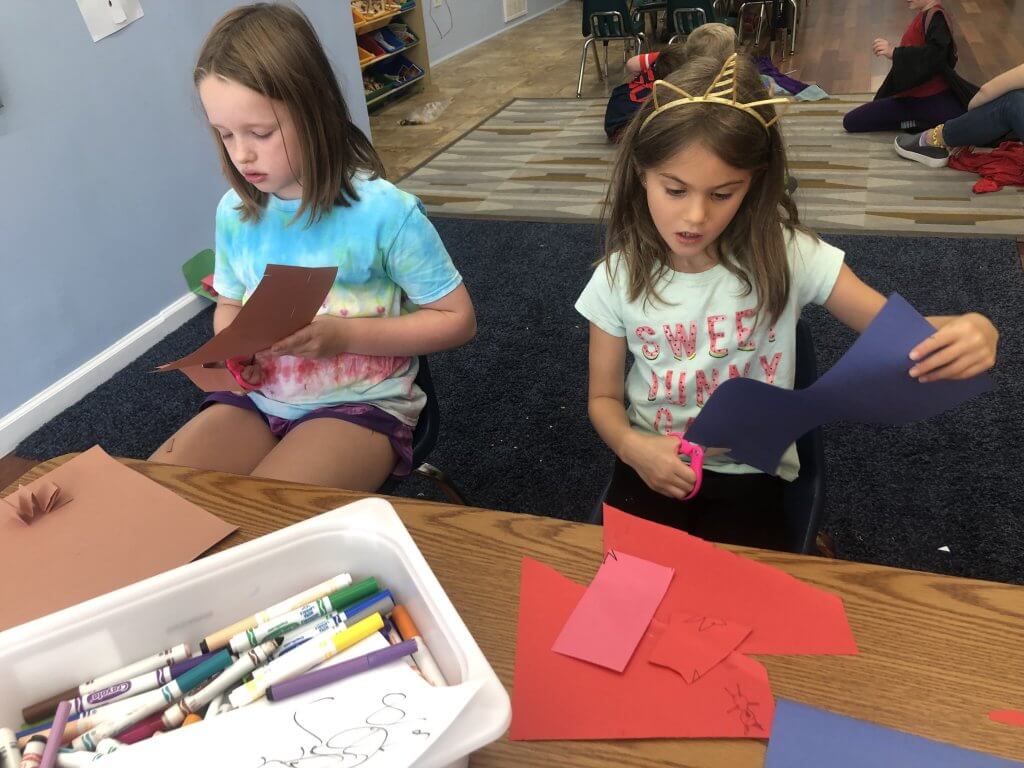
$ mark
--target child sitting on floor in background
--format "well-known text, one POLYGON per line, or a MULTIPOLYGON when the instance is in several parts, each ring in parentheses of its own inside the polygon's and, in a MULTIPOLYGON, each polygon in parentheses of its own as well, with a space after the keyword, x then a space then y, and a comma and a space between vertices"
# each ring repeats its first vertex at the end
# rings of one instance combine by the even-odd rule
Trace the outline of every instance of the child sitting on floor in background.
POLYGON ((922 133, 895 137, 895 150, 902 157, 916 161, 930 167, 945 167, 949 161, 950 150, 971 146, 988 146, 1001 141, 1024 141, 1024 63, 997 76, 983 85, 970 102, 966 113, 922 133))
POLYGON ((630 58, 626 64, 627 71, 634 75, 632 80, 616 87, 610 96, 605 115, 605 131, 610 141, 617 143, 628 123, 651 93, 651 86, 655 80, 663 78, 679 67, 688 59, 698 56, 708 56, 722 60, 736 51, 736 33, 732 28, 720 23, 709 23, 700 26, 689 35, 685 42, 671 45, 661 52, 643 54, 630 58))

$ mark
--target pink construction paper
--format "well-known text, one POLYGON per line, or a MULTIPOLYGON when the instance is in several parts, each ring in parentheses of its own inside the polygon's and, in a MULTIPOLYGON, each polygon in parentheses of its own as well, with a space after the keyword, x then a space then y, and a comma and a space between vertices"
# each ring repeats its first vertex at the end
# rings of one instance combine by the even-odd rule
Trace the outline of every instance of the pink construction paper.
POLYGON ((622 552, 610 551, 595 577, 575 608, 552 647, 553 651, 621 672, 625 669, 667 590, 674 573, 674 568, 662 566, 622 552))

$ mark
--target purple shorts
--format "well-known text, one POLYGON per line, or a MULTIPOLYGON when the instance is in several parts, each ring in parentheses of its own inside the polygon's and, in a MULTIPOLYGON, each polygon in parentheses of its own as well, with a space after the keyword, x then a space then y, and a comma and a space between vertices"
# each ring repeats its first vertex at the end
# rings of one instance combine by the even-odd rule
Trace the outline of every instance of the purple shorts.
POLYGON ((330 418, 342 420, 371 430, 387 436, 398 459, 391 474, 397 477, 410 475, 412 468, 412 429, 390 414, 372 405, 360 404, 345 404, 320 408, 293 420, 286 419, 263 413, 249 397, 229 392, 216 392, 209 395, 200 406, 200 411, 215 403, 230 405, 252 411, 260 415, 266 423, 275 437, 282 438, 298 425, 306 421, 319 418, 330 418))

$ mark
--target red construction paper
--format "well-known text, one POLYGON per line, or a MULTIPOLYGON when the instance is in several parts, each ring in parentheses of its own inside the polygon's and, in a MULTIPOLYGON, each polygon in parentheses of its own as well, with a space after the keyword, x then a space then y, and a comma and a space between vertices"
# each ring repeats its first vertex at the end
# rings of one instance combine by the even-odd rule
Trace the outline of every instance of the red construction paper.
POLYGON ((989 720, 1002 724, 1020 727, 1024 727, 1024 711, 1016 710, 993 710, 988 713, 989 720))
POLYGON ((673 613, 682 612, 702 616, 713 616, 752 627, 751 635, 737 649, 745 654, 794 655, 857 654, 857 648, 841 598, 810 585, 777 569, 734 554, 682 531, 645 520, 604 505, 604 548, 624 551, 676 569, 676 575, 656 614, 658 620, 667 623, 673 613))
POLYGON ((672 579, 674 570, 621 552, 610 552, 572 613, 552 647, 553 651, 621 672, 625 668, 647 628, 672 579))
POLYGON ((624 673, 619 673, 551 651, 553 641, 586 589, 532 558, 522 558, 520 609, 512 704, 511 740, 671 738, 676 737, 768 738, 775 709, 766 671, 758 662, 735 653, 691 686, 673 671, 648 662, 657 637, 651 630, 644 636, 624 673))
POLYGON ((650 662, 676 670, 687 683, 694 683, 729 656, 751 633, 750 627, 712 617, 675 613, 670 618, 668 625, 661 633, 652 651, 650 662))

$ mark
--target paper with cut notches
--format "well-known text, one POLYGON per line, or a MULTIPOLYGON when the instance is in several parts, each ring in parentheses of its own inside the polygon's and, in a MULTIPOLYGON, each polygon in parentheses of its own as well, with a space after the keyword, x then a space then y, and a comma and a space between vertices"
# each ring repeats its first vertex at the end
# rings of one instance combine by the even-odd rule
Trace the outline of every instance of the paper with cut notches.
POLYGON ((3 501, 0 518, 0 631, 31 620, 190 562, 236 529, 107 455, 98 445, 21 488, 3 501), (66 501, 27 524, 17 517, 9 501, 14 495, 54 487, 66 501))
POLYGON ((158 367, 159 372, 179 370, 191 379, 203 391, 234 390, 240 388, 232 375, 223 365, 224 361, 234 358, 248 358, 310 324, 323 304, 337 275, 337 267, 312 268, 270 264, 255 290, 245 303, 231 324, 195 351, 178 360, 158 367))
POLYGON ((702 446, 728 449, 730 458, 775 475, 784 451, 802 435, 819 426, 839 421, 882 424, 902 424, 933 417, 991 389, 992 381, 986 373, 964 380, 945 380, 923 383, 909 376, 911 350, 937 330, 898 294, 891 294, 883 308, 841 359, 811 386, 800 390, 789 390, 744 377, 721 382, 685 434, 687 439, 702 446))

